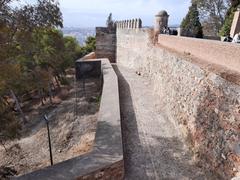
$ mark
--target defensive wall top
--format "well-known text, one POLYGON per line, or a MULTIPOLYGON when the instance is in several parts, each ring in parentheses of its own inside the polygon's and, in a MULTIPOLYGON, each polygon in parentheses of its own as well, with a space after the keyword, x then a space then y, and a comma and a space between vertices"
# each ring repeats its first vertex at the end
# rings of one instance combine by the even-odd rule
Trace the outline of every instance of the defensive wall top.
POLYGON ((135 29, 142 28, 142 21, 139 17, 138 19, 134 19, 119 21, 116 22, 116 27, 120 29, 135 29))

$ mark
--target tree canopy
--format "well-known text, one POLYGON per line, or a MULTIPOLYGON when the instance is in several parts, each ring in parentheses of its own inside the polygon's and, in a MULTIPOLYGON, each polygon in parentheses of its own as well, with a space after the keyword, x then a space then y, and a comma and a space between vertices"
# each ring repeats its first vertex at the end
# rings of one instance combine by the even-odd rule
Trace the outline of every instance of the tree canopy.
POLYGON ((183 20, 181 24, 182 31, 182 35, 185 36, 191 37, 202 38, 203 36, 202 26, 199 19, 199 14, 198 10, 197 5, 196 3, 192 3, 192 4, 189 8, 189 10, 186 16, 183 20))
POLYGON ((21 109, 21 103, 23 100, 24 95, 33 92, 37 92, 40 102, 44 104, 43 100, 46 96, 51 98, 51 90, 55 83, 59 84, 64 82, 65 74, 66 69, 74 65, 74 61, 78 58, 95 49, 95 39, 92 37, 88 39, 85 47, 80 47, 76 39, 71 37, 64 37, 62 32, 58 28, 63 27, 62 15, 57 1, 53 0, 39 0, 34 4, 29 4, 19 7, 14 7, 10 5, 15 0, 0 0, 0 117, 0 142, 5 139, 14 138, 18 133, 21 123, 20 119, 24 120, 24 115, 21 109), (9 99, 13 100, 14 104, 9 101, 9 99))
POLYGON ((203 28, 203 33, 208 36, 217 36, 224 22, 224 20, 227 10, 228 9, 230 5, 230 1, 228 0, 192 0, 193 2, 197 4, 198 7, 200 20, 202 24, 203 28))

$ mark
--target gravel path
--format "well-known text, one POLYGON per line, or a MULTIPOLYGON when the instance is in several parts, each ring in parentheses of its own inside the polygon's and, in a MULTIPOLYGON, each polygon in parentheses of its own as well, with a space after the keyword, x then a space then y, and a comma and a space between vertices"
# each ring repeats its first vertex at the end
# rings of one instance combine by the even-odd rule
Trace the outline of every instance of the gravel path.
POLYGON ((156 96, 153 96, 151 92, 151 85, 149 81, 143 77, 138 75, 134 72, 120 66, 114 66, 116 72, 119 78, 120 102, 123 133, 124 154, 126 179, 132 180, 159 179, 208 179, 200 169, 194 165, 191 154, 184 143, 179 130, 170 122, 164 113, 155 111, 157 110, 155 100, 156 96))

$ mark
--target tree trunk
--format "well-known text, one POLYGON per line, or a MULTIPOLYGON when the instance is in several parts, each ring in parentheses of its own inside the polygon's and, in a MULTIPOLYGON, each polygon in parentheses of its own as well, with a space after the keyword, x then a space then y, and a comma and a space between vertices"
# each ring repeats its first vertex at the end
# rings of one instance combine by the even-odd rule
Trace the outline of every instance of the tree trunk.
POLYGON ((56 88, 53 81, 51 81, 51 84, 53 88, 52 97, 55 97, 56 88))
POLYGON ((60 88, 60 84, 58 80, 57 76, 53 77, 55 78, 56 83, 58 87, 59 88, 60 88))
POLYGON ((54 92, 56 88, 53 80, 50 81, 52 82, 50 82, 52 87, 53 87, 54 92))
POLYGON ((46 105, 44 103, 44 96, 43 98, 44 94, 42 89, 40 90, 41 94, 41 100, 42 106, 46 105))
POLYGON ((26 119, 24 114, 22 110, 19 102, 13 90, 10 90, 12 97, 14 100, 15 101, 17 110, 20 112, 22 119, 25 124, 26 120, 26 119))
POLYGON ((46 95, 45 90, 46 89, 42 88, 43 100, 46 101, 46 95))
POLYGON ((4 104, 5 105, 9 107, 10 107, 10 104, 5 97, 0 97, 0 98, 4 104))
POLYGON ((38 89, 39 98, 41 102, 41 105, 44 106, 43 98, 42 91, 41 89, 38 89))
POLYGON ((49 92, 50 104, 53 104, 52 99, 52 93, 51 82, 49 82, 48 85, 49 92))

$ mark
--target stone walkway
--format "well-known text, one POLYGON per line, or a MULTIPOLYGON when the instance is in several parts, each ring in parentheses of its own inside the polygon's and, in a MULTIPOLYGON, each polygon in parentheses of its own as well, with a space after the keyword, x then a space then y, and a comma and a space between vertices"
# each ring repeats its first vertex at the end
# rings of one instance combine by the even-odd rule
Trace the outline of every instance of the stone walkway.
POLYGON ((192 158, 189 151, 184 144, 179 131, 168 119, 163 113, 157 111, 155 100, 156 96, 154 97, 151 92, 151 86, 148 80, 141 76, 139 76, 134 72, 120 66, 114 66, 114 67, 119 79, 120 103, 123 135, 125 169, 126 179, 129 180, 142 180, 155 179, 153 180, 172 179, 182 180, 189 179, 208 179, 200 169, 193 165, 192 158))

